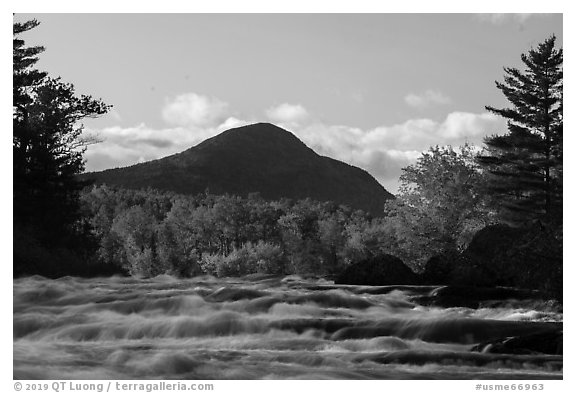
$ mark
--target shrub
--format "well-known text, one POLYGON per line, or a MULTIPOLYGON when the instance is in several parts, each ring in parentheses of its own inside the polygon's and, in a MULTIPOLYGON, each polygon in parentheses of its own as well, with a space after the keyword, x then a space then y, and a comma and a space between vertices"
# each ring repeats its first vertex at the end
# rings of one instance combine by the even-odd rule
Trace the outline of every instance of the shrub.
POLYGON ((215 275, 219 277, 238 276, 254 273, 256 272, 256 265, 254 264, 250 265, 248 252, 244 247, 239 249, 233 249, 231 253, 227 255, 204 253, 200 264, 202 269, 206 274, 215 275))
POLYGON ((216 273, 219 277, 226 276, 240 276, 257 272, 256 271, 256 264, 252 260, 249 249, 244 246, 238 249, 234 248, 231 253, 219 260, 216 266, 216 273))
POLYGON ((204 253, 199 263, 203 273, 215 275, 219 277, 230 276, 241 276, 256 273, 279 274, 284 273, 285 265, 283 256, 280 246, 260 241, 256 244, 248 242, 239 248, 234 248, 228 255, 204 253))
POLYGON ((260 241, 255 245, 252 246, 252 255, 256 261, 257 271, 261 273, 272 274, 284 274, 286 269, 285 260, 280 246, 260 241))
POLYGON ((219 254, 214 254, 203 252, 199 264, 201 269, 205 274, 212 275, 216 275, 217 267, 219 261, 224 257, 219 254))
POLYGON ((149 248, 145 248, 142 250, 132 249, 129 251, 127 251, 128 271, 132 276, 147 277, 151 277, 163 273, 163 271, 158 269, 156 264, 154 262, 152 250, 149 248))

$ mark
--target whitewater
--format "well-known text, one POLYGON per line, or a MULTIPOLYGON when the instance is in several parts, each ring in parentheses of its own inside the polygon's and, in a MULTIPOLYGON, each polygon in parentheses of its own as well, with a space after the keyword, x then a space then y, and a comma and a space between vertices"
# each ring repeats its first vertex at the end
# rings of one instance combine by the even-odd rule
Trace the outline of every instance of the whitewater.
POLYGON ((395 286, 377 287, 338 285, 323 279, 305 279, 295 276, 281 277, 255 276, 238 279, 218 279, 211 277, 180 279, 168 276, 145 279, 119 277, 86 279, 69 277, 50 279, 36 276, 13 280, 13 375, 15 379, 562 379, 563 355, 531 353, 523 354, 497 354, 475 349, 478 344, 520 335, 562 331, 562 311, 556 306, 538 299, 509 299, 505 301, 480 303, 477 307, 439 306, 430 301, 442 286, 395 286))

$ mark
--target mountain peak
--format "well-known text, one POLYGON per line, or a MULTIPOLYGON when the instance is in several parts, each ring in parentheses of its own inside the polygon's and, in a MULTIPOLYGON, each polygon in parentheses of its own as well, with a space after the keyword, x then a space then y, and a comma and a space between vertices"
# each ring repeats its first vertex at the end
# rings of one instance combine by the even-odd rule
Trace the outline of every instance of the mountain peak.
POLYGON ((237 130, 240 131, 252 131, 256 132, 260 131, 264 132, 269 131, 274 131, 286 133, 286 132, 290 132, 272 123, 266 122, 259 122, 246 125, 233 128, 227 131, 237 130))
POLYGON ((304 145, 294 134, 286 130, 271 123, 260 122, 233 128, 225 131, 210 139, 224 140, 228 141, 235 138, 241 138, 252 139, 256 142, 262 142, 273 139, 280 139, 286 141, 286 142, 291 141, 300 145, 304 145))
POLYGON ((301 199, 309 198, 321 201, 330 201, 366 211, 376 215, 382 215, 384 202, 393 197, 366 171, 327 157, 319 156, 292 133, 270 123, 256 123, 227 130, 183 152, 157 160, 127 167, 86 174, 84 177, 93 179, 97 182, 129 188, 154 188, 185 194, 198 194, 208 189, 213 194, 233 194, 243 196, 257 192, 269 200, 284 198, 301 199))

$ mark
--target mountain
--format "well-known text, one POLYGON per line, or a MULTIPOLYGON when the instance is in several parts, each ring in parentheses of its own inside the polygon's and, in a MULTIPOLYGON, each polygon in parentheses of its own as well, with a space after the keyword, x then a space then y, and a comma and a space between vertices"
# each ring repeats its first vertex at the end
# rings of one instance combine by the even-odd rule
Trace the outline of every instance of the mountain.
POLYGON ((290 132, 269 123, 258 123, 228 130, 180 153, 156 160, 125 167, 84 174, 83 178, 106 184, 135 189, 150 187, 185 194, 197 194, 206 191, 213 194, 231 194, 246 196, 250 193, 259 192, 264 199, 273 200, 282 198, 299 199, 309 198, 321 201, 331 201, 365 211, 377 216, 382 215, 384 202, 393 197, 366 171, 333 159, 318 155, 290 132))

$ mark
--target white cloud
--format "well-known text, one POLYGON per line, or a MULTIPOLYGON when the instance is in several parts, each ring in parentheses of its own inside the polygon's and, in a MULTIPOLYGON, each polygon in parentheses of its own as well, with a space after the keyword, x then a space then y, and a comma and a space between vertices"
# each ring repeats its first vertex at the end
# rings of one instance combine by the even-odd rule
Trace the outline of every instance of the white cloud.
POLYGON ((447 117, 439 129, 439 133, 443 138, 450 139, 460 139, 464 138, 469 139, 478 139, 479 136, 483 137, 486 133, 486 125, 495 124, 499 123, 500 118, 494 114, 491 113, 475 114, 463 112, 452 112, 447 117))
POLYGON ((425 108, 434 105, 445 105, 451 103, 451 99, 443 93, 439 91, 433 90, 427 90, 424 92, 419 94, 411 93, 404 97, 405 102, 409 105, 418 108, 425 108))
POLYGON ((481 14, 476 14, 478 19, 481 21, 488 22, 494 24, 499 25, 510 22, 515 22, 521 24, 525 22, 530 18, 539 14, 527 13, 485 13, 481 14))
POLYGON ((284 103, 277 106, 268 109, 266 112, 267 117, 272 121, 284 124, 298 124, 308 119, 309 117, 308 111, 300 104, 294 104, 284 103))
POLYGON ((440 145, 460 146, 467 142, 480 146, 485 135, 490 135, 506 129, 505 122, 491 113, 478 114, 462 112, 452 112, 441 123, 428 119, 412 119, 400 124, 378 127, 366 130, 354 127, 325 125, 317 123, 304 127, 298 127, 291 129, 295 134, 319 154, 331 157, 365 169, 390 191, 395 192, 402 168, 415 162, 419 156, 431 146, 440 145))
POLYGON ((190 92, 166 100, 162 113, 163 118, 171 126, 166 128, 152 128, 142 123, 131 127, 108 127, 98 130, 87 129, 84 133, 96 135, 102 142, 88 147, 85 156, 87 160, 86 171, 93 171, 130 165, 140 162, 156 159, 183 151, 195 145, 228 129, 248 124, 246 121, 228 115, 228 104, 218 99, 205 96, 190 92))
POLYGON ((244 125, 249 123, 242 120, 231 117, 220 124, 209 128, 181 127, 158 129, 149 127, 143 123, 132 127, 109 127, 98 130, 86 129, 84 133, 96 135, 102 142, 88 147, 85 156, 87 160, 86 171, 96 171, 116 167, 126 166, 163 157, 183 151, 195 145, 228 129, 244 125))
POLYGON ((162 116, 167 123, 176 126, 211 127, 219 124, 228 117, 228 104, 215 98, 208 97, 193 93, 187 93, 176 96, 175 98, 167 100, 162 111, 162 116))
POLYGON ((217 129, 221 132, 232 128, 235 128, 250 124, 250 122, 232 117, 227 118, 222 124, 218 125, 217 129))

